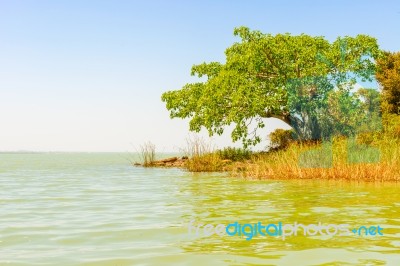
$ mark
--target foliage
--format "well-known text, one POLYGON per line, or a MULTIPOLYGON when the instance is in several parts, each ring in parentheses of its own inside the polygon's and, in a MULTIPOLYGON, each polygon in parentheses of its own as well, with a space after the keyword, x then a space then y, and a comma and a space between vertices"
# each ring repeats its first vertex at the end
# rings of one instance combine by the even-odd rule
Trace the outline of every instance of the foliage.
POLYGON ((283 149, 287 148, 289 145, 289 144, 293 138, 293 131, 291 130, 277 129, 276 130, 270 133, 269 136, 270 144, 270 148, 274 150, 283 149))
POLYGON ((230 147, 226 147, 226 148, 217 151, 221 159, 225 160, 238 161, 242 161, 247 160, 251 158, 252 153, 250 150, 246 149, 230 147))
POLYGON ((391 113, 400 114, 400 52, 393 53, 389 52, 385 52, 383 57, 379 58, 377 61, 378 70, 376 74, 376 78, 382 87, 383 97, 383 107, 384 111, 391 113))
POLYGON ((226 57, 226 63, 212 62, 193 66, 191 74, 207 80, 185 84, 181 90, 164 92, 162 99, 170 113, 171 118, 190 118, 189 127, 191 131, 199 132, 203 126, 208 130, 209 135, 222 134, 226 126, 235 125, 231 135, 233 141, 242 140, 244 147, 259 143, 261 139, 256 130, 265 126, 264 117, 276 117, 294 125, 296 131, 306 133, 305 138, 319 138, 319 135, 313 136, 309 132, 320 132, 311 128, 308 133, 304 128, 314 124, 319 127, 315 121, 317 112, 326 111, 328 93, 336 88, 344 90, 343 85, 355 83, 356 78, 370 79, 376 69, 373 59, 378 57, 380 52, 375 38, 364 35, 358 35, 354 37, 342 37, 331 43, 321 36, 314 37, 303 34, 295 36, 288 34, 264 34, 258 31, 252 31, 244 26, 234 29, 234 35, 240 37, 241 41, 235 43, 225 51, 226 57))
POLYGON ((390 113, 385 113, 387 114, 384 114, 382 119, 384 128, 384 134, 391 137, 392 138, 400 139, 400 115, 398 115, 390 113))
POLYGON ((321 139, 330 139, 335 136, 345 136, 349 137, 364 132, 380 131, 382 128, 382 122, 380 108, 380 96, 378 91, 373 89, 363 89, 358 90, 355 94, 347 90, 334 90, 328 93, 325 112, 318 112, 316 115, 320 132, 321 139))
POLYGON ((381 137, 381 132, 365 132, 363 133, 357 134, 356 139, 357 143, 361 145, 371 145, 377 142, 381 137))
POLYGON ((357 135, 365 132, 377 132, 382 131, 383 127, 382 121, 381 102, 381 94, 376 89, 366 88, 362 88, 357 91, 356 96, 360 101, 362 112, 358 118, 359 120, 357 128, 357 135))

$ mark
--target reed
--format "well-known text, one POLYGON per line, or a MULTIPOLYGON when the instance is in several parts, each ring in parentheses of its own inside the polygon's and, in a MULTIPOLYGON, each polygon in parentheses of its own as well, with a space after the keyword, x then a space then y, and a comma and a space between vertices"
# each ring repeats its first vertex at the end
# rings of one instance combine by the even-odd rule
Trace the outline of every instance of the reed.
POLYGON ((244 171, 233 171, 233 175, 242 176, 247 178, 266 179, 338 179, 366 181, 400 181, 400 140, 392 137, 381 135, 382 138, 374 141, 368 146, 358 142, 341 137, 335 138, 332 143, 324 144, 309 144, 293 143, 285 150, 281 150, 254 156, 251 162, 246 164, 244 171))
POLYGON ((191 172, 218 172, 223 170, 224 163, 220 156, 216 151, 214 146, 211 141, 212 140, 207 140, 197 135, 192 135, 186 138, 186 147, 181 150, 189 159, 185 164, 186 169, 191 172))
POLYGON ((148 167, 153 166, 156 158, 156 148, 154 144, 149 141, 147 142, 146 142, 140 146, 140 152, 139 152, 142 163, 142 164, 144 167, 148 167))

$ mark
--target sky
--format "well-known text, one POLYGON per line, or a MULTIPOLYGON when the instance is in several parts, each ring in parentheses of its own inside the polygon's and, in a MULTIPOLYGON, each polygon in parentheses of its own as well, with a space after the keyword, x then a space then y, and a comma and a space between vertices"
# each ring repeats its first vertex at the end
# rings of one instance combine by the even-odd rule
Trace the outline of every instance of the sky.
MULTIPOLYGON (((134 151, 145 141, 152 141, 160 152, 179 151, 184 145, 189 133, 188 120, 170 119, 168 112, 160 98, 164 91, 180 89, 183 85, 197 80, 189 74, 193 64, 212 61, 225 61, 224 51, 238 39, 233 36, 233 29, 241 25, 267 33, 281 33, 322 35, 332 42, 337 36, 367 34, 377 38, 382 49, 398 52, 400 41, 400 1, 377 1, 358 0, 348 1, 149 1, 42 1, 0 0, 0 151, 66 151, 111 152, 134 151)), ((217 147, 231 145, 229 133, 213 140, 217 147)), ((268 121, 267 131, 278 126, 277 121, 268 121)))

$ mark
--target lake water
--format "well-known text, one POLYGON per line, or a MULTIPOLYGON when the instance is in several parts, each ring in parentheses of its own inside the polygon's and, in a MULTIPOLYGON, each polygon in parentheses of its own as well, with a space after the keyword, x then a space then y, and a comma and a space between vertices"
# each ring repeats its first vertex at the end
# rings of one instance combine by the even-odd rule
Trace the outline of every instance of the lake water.
POLYGON ((130 166, 127 154, 87 153, 39 153, 35 154, 0 154, 0 265, 400 265, 400 186, 396 184, 353 183, 326 181, 264 181, 236 179, 219 174, 192 174, 176 169, 147 169, 130 166), (348 224, 352 226, 382 226, 384 235, 370 236, 358 235, 340 236, 319 235, 311 236, 290 236, 285 239, 271 236, 257 236, 248 241, 242 236, 209 236, 188 234, 188 223, 192 220, 206 224, 227 224, 237 221, 241 223, 292 223, 297 222, 305 224, 348 224))

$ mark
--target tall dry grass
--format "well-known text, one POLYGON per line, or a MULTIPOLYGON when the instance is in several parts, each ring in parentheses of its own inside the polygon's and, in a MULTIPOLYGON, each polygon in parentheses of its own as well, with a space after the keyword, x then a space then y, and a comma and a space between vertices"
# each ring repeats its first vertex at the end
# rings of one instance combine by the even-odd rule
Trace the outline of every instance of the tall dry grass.
POLYGON ((144 167, 148 167, 153 166, 156 159, 156 148, 154 144, 148 141, 149 142, 146 142, 140 146, 140 150, 139 154, 142 162, 142 164, 144 167))
POLYGON ((381 138, 376 140, 368 147, 362 144, 343 138, 337 138, 333 140, 330 147, 319 144, 308 144, 292 143, 288 149, 254 156, 252 162, 246 165, 244 171, 234 171, 233 175, 242 176, 247 178, 266 179, 337 179, 367 181, 400 181, 400 140, 392 137, 381 135, 381 138))
POLYGON ((212 140, 207 140, 197 135, 191 135, 186 138, 186 147, 183 148, 182 151, 189 159, 185 164, 186 169, 191 172, 217 172, 223 170, 223 162, 221 158, 217 152, 215 152, 215 148, 211 141, 212 140))

